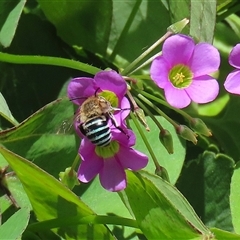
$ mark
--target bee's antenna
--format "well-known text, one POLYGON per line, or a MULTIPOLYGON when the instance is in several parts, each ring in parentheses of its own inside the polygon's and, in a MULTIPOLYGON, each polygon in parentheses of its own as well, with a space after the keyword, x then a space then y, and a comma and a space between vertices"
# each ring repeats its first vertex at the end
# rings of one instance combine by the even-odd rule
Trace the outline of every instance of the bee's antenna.
POLYGON ((69 99, 71 101, 79 99, 87 99, 87 97, 78 97, 69 99))
POLYGON ((97 88, 95 92, 95 98, 97 96, 97 92, 101 89, 99 88, 97 88))

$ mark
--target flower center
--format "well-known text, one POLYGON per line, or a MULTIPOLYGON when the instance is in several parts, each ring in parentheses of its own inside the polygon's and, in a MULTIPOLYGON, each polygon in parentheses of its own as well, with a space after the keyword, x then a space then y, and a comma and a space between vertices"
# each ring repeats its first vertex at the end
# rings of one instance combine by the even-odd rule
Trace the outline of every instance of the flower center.
POLYGON ((192 80, 193 74, 188 66, 182 64, 178 64, 171 69, 169 73, 169 78, 174 87, 179 88, 185 88, 189 86, 191 84, 192 80))
POLYGON ((107 90, 104 90, 98 94, 103 97, 110 103, 112 107, 118 107, 118 99, 117 95, 113 92, 107 90))
POLYGON ((112 141, 106 146, 102 146, 104 147, 98 146, 95 147, 95 152, 98 156, 103 158, 106 159, 112 157, 117 153, 118 153, 119 149, 119 143, 116 141, 112 141))

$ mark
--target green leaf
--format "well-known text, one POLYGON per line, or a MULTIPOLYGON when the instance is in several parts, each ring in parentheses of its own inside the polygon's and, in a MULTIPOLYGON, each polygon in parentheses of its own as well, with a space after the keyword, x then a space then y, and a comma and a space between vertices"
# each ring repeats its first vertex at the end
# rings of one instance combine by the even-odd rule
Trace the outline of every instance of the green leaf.
MULTIPOLYGON (((181 2, 177 1, 169 1, 169 8, 171 20, 171 23, 174 23, 179 21, 185 18, 190 18, 190 11, 191 1, 187 0, 182 0, 181 2)), ((189 25, 185 27, 183 31, 184 34, 189 34, 189 25)))
MULTIPOLYGON (((143 130, 151 146, 154 151, 154 153, 158 160, 159 164, 167 170, 171 184, 175 184, 181 172, 185 157, 185 142, 179 138, 173 126, 166 120, 162 117, 156 117, 163 127, 171 133, 173 140, 174 153, 170 155, 161 143, 159 139, 159 135, 160 131, 151 118, 147 116, 147 122, 151 131, 147 132, 143 127, 143 130)), ((149 157, 149 163, 145 169, 153 174, 155 171, 155 166, 141 137, 132 121, 130 121, 130 125, 136 135, 137 141, 135 148, 140 151, 146 153, 149 157)))
POLYGON ((74 115, 73 104, 66 98, 59 99, 45 106, 17 126, 13 128, 0 132, 0 140, 2 144, 10 150, 24 157, 34 161, 36 164, 55 176, 58 177, 60 171, 70 166, 75 158, 79 144, 79 140, 75 138, 74 133, 69 129, 71 127, 74 115), (62 129, 62 125, 66 120, 68 125, 67 129, 62 129), (47 159, 51 159, 51 161, 47 161, 47 159))
POLYGON ((107 1, 102 0, 98 1, 72 1, 70 5, 68 0, 51 1, 39 0, 40 6, 49 21, 53 23, 57 30, 58 35, 66 42, 71 46, 76 45, 81 46, 94 53, 99 53, 104 55, 107 48, 111 23, 112 13, 112 1, 109 0, 107 1))
POLYGON ((197 160, 192 160, 183 170, 178 182, 177 186, 184 195, 189 201, 203 221, 207 226, 213 227, 217 227, 225 230, 232 231, 232 221, 231 217, 229 200, 230 188, 231 177, 233 172, 234 164, 233 160, 227 156, 223 154, 217 153, 217 154, 209 150, 204 152, 197 160))
POLYGON ((30 212, 28 208, 21 208, 13 215, 2 225, 0 227, 0 239, 21 239, 21 236, 24 231, 26 228, 27 227, 30 216, 30 212))
POLYGON ((9 108, 5 99, 1 93, 0 94, 0 115, 8 121, 12 123, 14 125, 18 124, 14 117, 13 117, 11 112, 9 108))
POLYGON ((239 234, 240 234, 240 217, 239 219, 240 213, 240 203, 239 205, 240 197, 240 189, 239 185, 240 179, 240 162, 238 162, 234 171, 231 182, 230 197, 230 203, 232 218, 232 220, 235 232, 239 234))
MULTIPOLYGON (((108 47, 113 51, 113 55, 110 55, 110 61, 114 61, 119 67, 119 68, 123 68, 123 63, 128 62, 127 65, 141 54, 145 49, 149 47, 161 37, 165 34, 170 24, 169 17, 169 13, 166 6, 164 5, 163 1, 144 1, 140 0, 134 1, 121 1, 113 0, 113 16, 111 28, 110 38, 108 47), (113 58, 117 55, 116 59, 113 58)), ((159 51, 159 48, 155 52, 159 51)))
POLYGON ((12 9, 7 18, 4 24, 1 29, 0 34, 0 42, 5 48, 10 46, 17 28, 19 20, 25 4, 26 2, 26 0, 20 0, 18 4, 12 9))
POLYGON ((5 175, 5 182, 6 186, 11 194, 18 207, 32 210, 32 206, 31 205, 28 197, 21 183, 17 177, 16 177, 14 172, 10 172, 5 175))
POLYGON ((227 155, 231 156, 235 161, 239 160, 240 150, 240 123, 238 117, 236 117, 236 112, 239 110, 240 106, 240 97, 231 95, 229 101, 225 107, 220 114, 214 117, 200 117, 207 125, 212 131, 213 134, 219 143, 219 144, 224 150, 227 155))
POLYGON ((131 209, 138 223, 141 230, 148 239, 199 239, 203 236, 212 236, 211 232, 204 226, 191 207, 180 193, 173 186, 156 176, 146 173, 140 174, 127 171, 128 182, 128 186, 125 190, 122 196, 125 202, 131 209))
POLYGON ((205 208, 204 221, 206 225, 212 227, 216 227, 227 230, 232 230, 231 213, 230 214, 229 204, 230 184, 234 166, 234 161, 226 155, 222 154, 216 154, 209 151, 205 151, 203 155, 201 160, 204 165, 204 175, 205 183, 204 181, 205 192, 204 196, 205 208))
POLYGON ((197 0, 199 1, 191 0, 190 17, 190 35, 198 42, 207 42, 211 44, 212 44, 213 40, 215 26, 216 20, 216 4, 217 6, 216 0, 207 1, 203 0, 197 0))
MULTIPOLYGON (((125 206, 116 192, 110 192, 104 189, 101 185, 98 177, 95 177, 90 183, 86 184, 83 183, 78 187, 74 189, 77 195, 95 212, 100 215, 119 216, 127 218, 132 218, 128 210, 125 206)), ((129 240, 132 233, 134 236, 135 229, 124 226, 111 225, 107 226, 112 230, 118 239, 124 239, 129 237, 129 240)))
POLYGON ((238 240, 240 239, 240 235, 239 235, 235 233, 225 231, 221 229, 214 228, 210 228, 210 229, 214 234, 215 238, 220 240, 222 239, 226 240, 224 239, 233 239, 238 240))
MULTIPOLYGON (((85 205, 79 198, 56 179, 25 159, 22 158, 3 148, 0 148, 0 152, 4 155, 9 164, 21 181, 33 207, 33 209, 39 221, 44 221, 59 218, 60 222, 69 217, 76 217, 76 219, 94 215, 94 212, 85 205)), ((81 239, 79 238, 103 239, 107 238, 112 239, 108 229, 103 225, 97 225, 91 226, 87 224, 83 225, 75 225, 71 221, 70 226, 66 219, 65 225, 53 231, 57 233, 61 236, 68 239, 68 238, 81 239)))

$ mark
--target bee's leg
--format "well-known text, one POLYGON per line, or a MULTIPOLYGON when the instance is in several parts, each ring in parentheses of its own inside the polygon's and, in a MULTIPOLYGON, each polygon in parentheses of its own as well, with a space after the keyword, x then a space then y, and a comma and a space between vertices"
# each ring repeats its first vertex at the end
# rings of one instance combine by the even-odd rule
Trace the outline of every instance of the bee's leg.
POLYGON ((109 113, 109 117, 111 120, 111 121, 115 128, 116 128, 121 132, 127 136, 129 139, 129 135, 119 126, 118 125, 115 118, 114 117, 112 113, 109 113))

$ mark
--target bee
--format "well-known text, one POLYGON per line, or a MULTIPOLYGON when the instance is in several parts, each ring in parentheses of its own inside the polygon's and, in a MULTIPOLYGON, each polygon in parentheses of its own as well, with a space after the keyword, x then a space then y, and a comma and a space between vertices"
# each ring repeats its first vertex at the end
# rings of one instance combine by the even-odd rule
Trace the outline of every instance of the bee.
POLYGON ((95 94, 95 96, 92 96, 85 100, 81 106, 76 120, 80 122, 79 129, 83 135, 85 135, 94 145, 99 146, 105 146, 109 144, 111 140, 112 136, 110 128, 107 121, 111 120, 112 123, 116 128, 125 133, 118 125, 113 115, 114 110, 122 110, 117 108, 112 107, 110 102, 103 97, 95 94))

